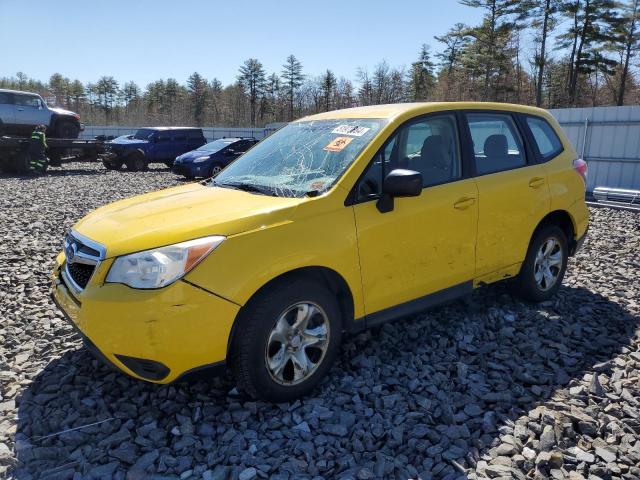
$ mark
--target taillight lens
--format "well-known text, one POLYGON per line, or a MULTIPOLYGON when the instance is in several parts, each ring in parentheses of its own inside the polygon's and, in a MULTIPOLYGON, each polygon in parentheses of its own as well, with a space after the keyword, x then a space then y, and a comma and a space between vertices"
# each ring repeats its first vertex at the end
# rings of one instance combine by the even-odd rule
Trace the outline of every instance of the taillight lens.
POLYGON ((581 176, 585 183, 586 185, 587 179, 588 166, 586 161, 582 159, 575 159, 573 162, 573 166, 577 173, 581 176))

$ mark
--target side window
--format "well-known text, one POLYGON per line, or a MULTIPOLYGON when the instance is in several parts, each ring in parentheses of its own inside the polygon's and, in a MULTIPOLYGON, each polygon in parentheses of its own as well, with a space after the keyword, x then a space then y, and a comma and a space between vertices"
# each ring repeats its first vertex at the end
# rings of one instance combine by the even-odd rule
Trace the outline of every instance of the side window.
POLYGON ((15 104, 21 106, 25 106, 34 108, 38 108, 40 105, 40 101, 39 97, 28 95, 20 95, 14 94, 15 104))
POLYGON ((381 194, 382 179, 389 171, 400 168, 412 170, 420 172, 423 177, 423 188, 453 181, 461 178, 461 159, 457 126, 455 116, 450 114, 430 116, 419 120, 411 121, 403 126, 390 138, 376 155, 361 179, 358 188, 358 199, 362 200, 381 194))
POLYGON ((186 132, 182 131, 177 131, 175 132, 174 133, 174 141, 179 142, 186 142, 187 138, 187 136, 186 132))
POLYGON ((157 142, 161 143, 168 142, 171 140, 171 136, 170 132, 162 132, 157 135, 157 142))
POLYGON ((534 138, 540 154, 544 160, 548 160, 554 157, 563 150, 563 145, 553 128, 545 119, 537 117, 527 116, 526 119, 527 124, 534 138))
POLYGON ((244 140, 237 143, 232 147, 236 152, 240 152, 243 153, 248 150, 251 146, 251 142, 246 140, 244 140))
POLYGON ((193 130, 188 132, 188 140, 191 141, 198 141, 202 139, 203 137, 203 135, 201 131, 193 131, 193 130))
POLYGON ((0 92, 0 104, 12 104, 13 102, 10 94, 4 92, 0 92))
POLYGON ((491 113, 470 113, 466 115, 472 139, 476 170, 478 175, 483 175, 518 168, 526 165, 526 161, 522 142, 517 129, 511 116, 507 114, 491 113))

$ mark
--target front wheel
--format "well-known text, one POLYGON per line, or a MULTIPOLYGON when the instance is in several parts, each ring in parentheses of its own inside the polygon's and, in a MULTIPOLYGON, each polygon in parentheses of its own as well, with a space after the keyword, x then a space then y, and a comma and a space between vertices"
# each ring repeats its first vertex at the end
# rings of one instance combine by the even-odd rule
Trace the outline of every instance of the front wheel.
POLYGON ((209 177, 215 177, 221 172, 223 168, 222 165, 215 163, 217 164, 213 164, 209 172, 209 177))
POLYGON ((312 280, 303 279, 295 282, 281 283, 271 287, 249 303, 240 318, 234 345, 232 364, 238 386, 252 397, 275 402, 291 401, 308 393, 315 388, 329 370, 339 350, 342 326, 340 312, 334 296, 321 284, 312 280))
POLYGON ((126 161, 127 169, 134 172, 147 170, 148 165, 147 160, 142 152, 135 152, 129 156, 126 161))
POLYGON ((73 123, 69 121, 60 121, 56 127, 56 134, 58 138, 75 139, 78 137, 80 130, 78 126, 73 123))
POLYGON ((518 277, 518 289, 521 296, 527 300, 535 302, 539 302, 547 300, 554 296, 560 286, 566 270, 568 255, 567 238, 562 229, 555 225, 549 225, 536 232, 530 246, 518 277))

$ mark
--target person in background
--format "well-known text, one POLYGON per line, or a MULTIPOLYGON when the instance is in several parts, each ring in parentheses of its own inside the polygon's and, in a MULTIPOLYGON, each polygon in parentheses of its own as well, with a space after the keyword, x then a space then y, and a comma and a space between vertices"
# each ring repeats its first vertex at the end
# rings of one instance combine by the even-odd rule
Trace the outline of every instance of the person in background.
POLYGON ((32 175, 40 175, 45 173, 48 165, 48 159, 46 156, 46 149, 47 147, 45 131, 46 133, 46 126, 40 125, 34 129, 30 139, 28 169, 28 173, 32 175))

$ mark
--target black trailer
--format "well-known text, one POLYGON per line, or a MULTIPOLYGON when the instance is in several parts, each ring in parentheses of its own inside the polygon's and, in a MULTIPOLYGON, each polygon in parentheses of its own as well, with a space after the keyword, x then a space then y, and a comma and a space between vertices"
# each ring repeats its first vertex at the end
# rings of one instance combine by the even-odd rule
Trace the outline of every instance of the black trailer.
MULTIPOLYGON (((104 153, 104 141, 100 140, 91 140, 71 139, 49 138, 47 141, 47 148, 46 153, 49 160, 49 166, 61 166, 63 163, 77 161, 98 161, 101 154, 104 153)), ((26 173, 29 159, 29 151, 30 139, 11 137, 0 137, 0 172, 5 173, 26 173)))

